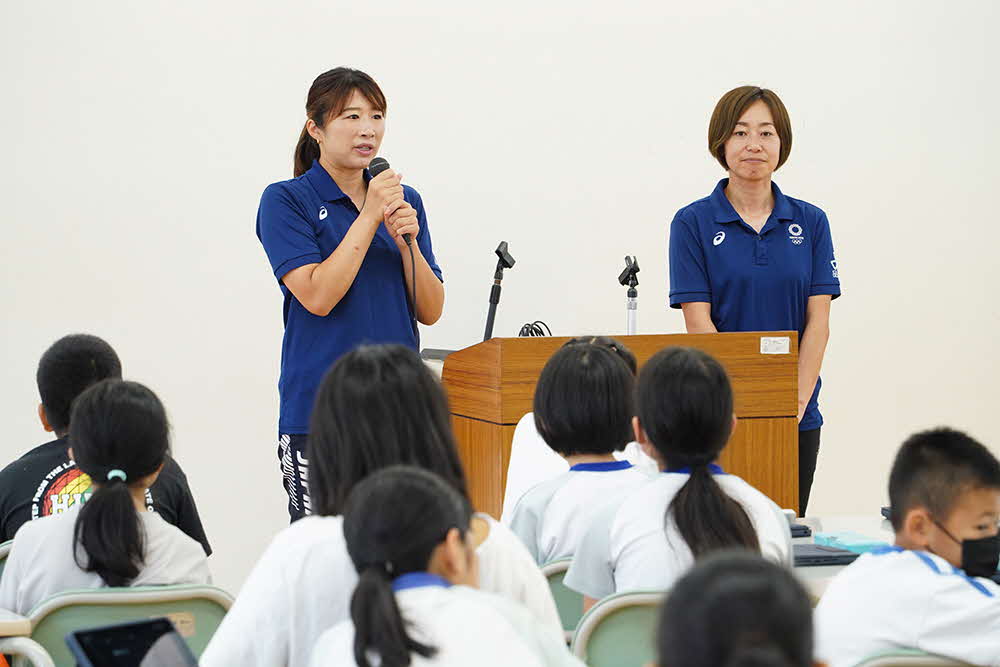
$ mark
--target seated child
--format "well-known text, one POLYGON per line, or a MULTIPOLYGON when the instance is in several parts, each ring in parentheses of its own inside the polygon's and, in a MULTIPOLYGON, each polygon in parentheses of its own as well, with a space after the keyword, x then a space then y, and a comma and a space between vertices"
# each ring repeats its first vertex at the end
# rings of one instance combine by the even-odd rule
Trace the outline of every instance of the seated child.
POLYGON ((538 564, 573 555, 597 503, 607 501, 648 481, 650 476, 638 470, 627 461, 617 461, 612 453, 624 448, 632 436, 634 375, 619 356, 605 347, 592 344, 577 344, 563 347, 551 357, 540 374, 534 394, 534 418, 537 429, 548 446, 566 461, 570 470, 532 488, 519 501, 511 518, 511 528, 522 540, 538 564))
MULTIPOLYGON (((11 540, 23 523, 52 514, 57 514, 87 500, 92 493, 90 478, 76 466, 67 453, 71 403, 76 397, 92 384, 107 378, 120 379, 122 370, 118 356, 107 342, 93 335, 75 334, 63 337, 47 349, 39 361, 36 377, 41 403, 38 407, 39 420, 46 431, 55 433, 56 439, 32 449, 0 471, 0 542, 11 540)), ((156 482, 146 492, 146 509, 159 513, 164 520, 178 527, 203 545, 206 554, 212 553, 184 472, 172 457, 168 457, 156 482)))
POLYGON ((779 563, 791 564, 791 537, 787 520, 775 503, 739 477, 727 474, 715 463, 729 439, 736 421, 733 411, 733 392, 726 372, 716 359, 696 349, 673 347, 659 351, 643 367, 637 382, 637 415, 633 421, 636 438, 650 456, 657 460, 662 472, 657 478, 596 511, 564 580, 567 586, 585 595, 585 607, 612 593, 633 590, 665 590, 699 558, 714 550, 740 547, 756 551, 779 563))
POLYGON ((790 570, 748 552, 724 551, 706 557, 677 582, 665 599, 657 631, 658 664, 664 667, 823 667, 813 661, 813 636, 812 609, 808 595, 790 570))
POLYGON ((864 554, 835 577, 822 596, 816 610, 817 656, 835 667, 849 667, 874 654, 901 648, 916 649, 977 665, 1000 665, 1000 587, 986 577, 996 576, 1000 544, 1000 463, 985 447, 962 432, 944 428, 917 433, 907 440, 897 454, 889 477, 889 494, 896 545, 871 554, 864 554))
POLYGON ((360 578, 351 599, 351 616, 323 633, 315 644, 310 665, 314 667, 357 665, 363 667, 407 665, 524 667, 550 665, 582 666, 558 638, 540 628, 528 610, 503 597, 476 590, 477 560, 470 528, 472 513, 468 500, 436 475, 411 466, 392 466, 370 476, 353 489, 345 506, 343 528, 348 552, 360 578))
MULTIPOLYGON (((534 412, 527 412, 517 423, 512 440, 505 485, 501 520, 509 525, 517 503, 530 489, 567 471, 568 466, 564 458, 548 446, 537 429, 534 412)), ((597 345, 614 352, 627 366, 634 377, 637 370, 637 362, 633 353, 618 340, 605 336, 581 336, 567 341, 563 347, 578 345, 597 345)), ((638 443, 630 441, 622 449, 612 452, 616 460, 626 460, 637 469, 652 475, 658 472, 656 463, 642 451, 638 443)))
MULTIPOLYGON (((413 465, 435 473, 468 498, 465 476, 456 446, 444 389, 414 350, 398 345, 360 346, 340 358, 323 378, 312 413, 308 445, 310 500, 315 514, 300 519, 277 535, 247 578, 237 598, 200 659, 201 667, 270 667, 274 665, 305 667, 318 636, 332 625, 349 617, 349 601, 358 579, 344 541, 343 508, 352 489, 368 476, 391 465, 413 465)), ((563 636, 562 626, 549 585, 525 547, 511 531, 486 514, 475 513, 471 520, 471 534, 479 560, 478 587, 520 603, 535 616, 537 624, 558 639, 563 636)))
POLYGON ((0 583, 0 607, 24 615, 45 598, 69 589, 210 582, 207 559, 202 546, 157 514, 146 510, 146 490, 154 484, 168 454, 168 425, 163 406, 153 392, 138 383, 110 379, 94 384, 74 401, 70 428, 71 456, 93 482, 93 496, 84 504, 76 504, 66 511, 23 524, 16 535, 0 583))

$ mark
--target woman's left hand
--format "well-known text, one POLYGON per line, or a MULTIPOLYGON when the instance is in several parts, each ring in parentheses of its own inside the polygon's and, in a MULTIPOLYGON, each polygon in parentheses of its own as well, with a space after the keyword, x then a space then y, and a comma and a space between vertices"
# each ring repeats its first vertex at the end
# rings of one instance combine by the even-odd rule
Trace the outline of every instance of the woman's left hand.
POLYGON ((402 235, 409 234, 414 241, 420 229, 416 210, 408 203, 404 201, 396 203, 387 207, 384 224, 391 237, 395 240, 400 249, 404 248, 406 243, 402 235))

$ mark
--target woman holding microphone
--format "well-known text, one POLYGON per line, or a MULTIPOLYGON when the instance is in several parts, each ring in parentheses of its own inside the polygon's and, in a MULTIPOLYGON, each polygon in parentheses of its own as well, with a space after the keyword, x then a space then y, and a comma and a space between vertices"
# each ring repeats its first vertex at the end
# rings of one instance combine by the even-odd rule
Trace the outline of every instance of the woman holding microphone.
POLYGON ((753 86, 743 86, 727 92, 717 103, 710 122, 708 137, 709 151, 728 173, 709 195, 681 209, 671 222, 669 243, 670 305, 682 309, 688 334, 739 331, 796 330, 799 334, 798 403, 799 437, 799 514, 806 512, 818 454, 822 417, 818 408, 821 366, 829 334, 830 302, 841 294, 838 272, 827 216, 817 206, 784 195, 772 179, 773 172, 784 164, 790 153, 793 135, 785 106, 773 91, 753 86))
POLYGON ((378 152, 385 132, 386 98, 376 82, 362 71, 340 67, 321 74, 310 87, 306 105, 307 119, 294 153, 294 179, 268 185, 261 198, 256 229, 284 298, 283 309, 284 329, 279 386, 280 402, 278 454, 292 522, 310 512, 307 484, 306 437, 314 395, 326 370, 343 354, 362 343, 398 343, 418 348, 417 321, 430 326, 440 318, 444 301, 443 278, 434 256, 421 197, 412 187, 401 185, 401 175, 388 169, 373 177, 366 168, 378 152))

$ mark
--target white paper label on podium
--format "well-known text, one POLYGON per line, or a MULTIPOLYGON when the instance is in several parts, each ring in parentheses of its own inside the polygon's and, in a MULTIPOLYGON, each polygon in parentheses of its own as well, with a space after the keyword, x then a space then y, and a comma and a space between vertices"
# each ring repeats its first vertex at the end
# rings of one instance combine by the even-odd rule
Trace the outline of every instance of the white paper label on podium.
POLYGON ((760 337, 760 354, 790 354, 790 337, 760 337))

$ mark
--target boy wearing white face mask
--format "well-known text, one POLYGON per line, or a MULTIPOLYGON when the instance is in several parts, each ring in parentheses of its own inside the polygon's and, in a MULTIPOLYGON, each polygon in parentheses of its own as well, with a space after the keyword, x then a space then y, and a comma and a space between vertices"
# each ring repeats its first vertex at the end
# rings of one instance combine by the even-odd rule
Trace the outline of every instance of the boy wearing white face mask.
POLYGON ((978 665, 1000 665, 1000 587, 987 577, 996 576, 1000 546, 1000 462, 982 445, 961 432, 943 428, 919 433, 909 438, 898 452, 890 475, 889 492, 896 545, 876 553, 864 555, 834 578, 815 611, 817 658, 828 662, 831 667, 849 667, 876 653, 901 648, 913 648, 978 665))

